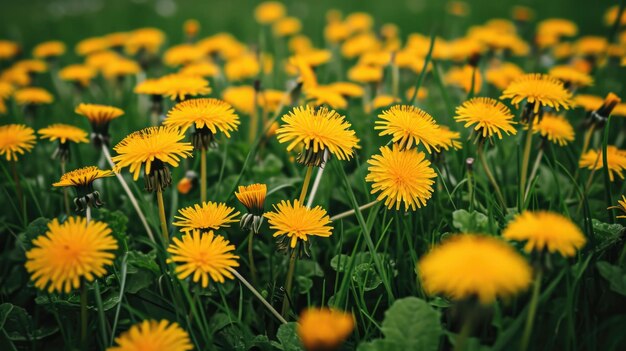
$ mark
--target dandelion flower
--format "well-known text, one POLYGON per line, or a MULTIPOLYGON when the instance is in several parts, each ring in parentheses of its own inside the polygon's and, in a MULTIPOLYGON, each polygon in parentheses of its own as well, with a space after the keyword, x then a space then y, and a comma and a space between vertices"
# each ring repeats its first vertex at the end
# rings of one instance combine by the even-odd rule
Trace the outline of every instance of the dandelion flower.
POLYGON ((254 112, 255 104, 255 92, 254 87, 247 85, 241 86, 230 86, 222 91, 222 96, 223 100, 230 104, 238 111, 245 114, 250 115, 254 112))
POLYGON ((466 65, 462 67, 452 67, 446 74, 445 79, 446 83, 456 87, 461 88, 468 93, 472 90, 473 85, 473 90, 476 94, 480 93, 482 85, 482 77, 479 70, 474 67, 470 65, 466 65))
POLYGON ((42 139, 48 139, 51 141, 59 140, 60 144, 64 144, 70 141, 76 143, 84 143, 89 142, 87 138, 88 134, 82 129, 71 125, 63 124, 53 124, 49 126, 41 129, 37 132, 42 136, 42 139))
POLYGON ((109 47, 109 43, 105 38, 101 37, 91 37, 80 41, 76 44, 75 49, 76 53, 81 56, 85 56, 99 52, 107 50, 109 47))
POLYGON ((246 186, 239 186, 237 191, 235 193, 236 198, 245 206, 248 212, 241 217, 240 226, 243 230, 253 229, 257 234, 258 233, 263 220, 264 206, 267 193, 267 188, 266 184, 261 184, 257 183, 246 186))
POLYGON ((497 297, 510 297, 526 289, 531 283, 532 271, 530 266, 521 255, 516 252, 509 244, 497 238, 483 235, 461 234, 450 238, 433 249, 421 259, 418 265, 418 270, 425 290, 430 294, 440 293, 459 300, 477 297, 483 305, 491 304, 497 297))
POLYGON ((48 41, 38 44, 33 50, 33 56, 37 58, 47 59, 60 56, 64 54, 66 50, 66 47, 64 43, 60 41, 48 41))
POLYGON ((102 73, 105 78, 110 79, 119 79, 125 76, 135 75, 141 71, 141 68, 139 64, 133 60, 128 59, 124 58, 118 58, 107 63, 102 69, 102 73))
POLYGON ((124 114, 124 111, 116 107, 104 105, 80 103, 75 109, 76 114, 84 116, 89 120, 93 133, 98 137, 93 140, 98 142, 102 141, 106 144, 108 144, 109 135, 108 132, 110 122, 124 114))
POLYGON ((615 217, 618 218, 626 218, 626 196, 622 195, 622 199, 620 200, 618 200, 618 205, 609 207, 608 209, 616 209, 623 213, 623 215, 619 215, 615 217))
POLYGON ((162 85, 165 96, 170 97, 171 100, 183 100, 188 96, 192 96, 208 94, 212 91, 209 86, 209 82, 203 78, 195 76, 190 76, 178 74, 171 74, 161 78, 160 82, 162 85))
POLYGON ((348 70, 348 78, 352 81, 363 83, 373 83, 380 82, 383 78, 383 71, 382 67, 371 66, 358 64, 348 70))
POLYGON ((12 58, 17 55, 20 51, 20 48, 18 44, 12 41, 6 40, 0 40, 0 60, 8 60, 12 58))
POLYGON ((21 60, 15 63, 13 67, 16 67, 25 71, 29 74, 40 73, 46 72, 48 68, 46 62, 41 60, 31 59, 27 59, 25 60, 21 60))
POLYGON ((569 219, 559 214, 545 211, 539 211, 535 212, 527 211, 519 215, 508 224, 502 235, 505 239, 515 241, 526 241, 525 251, 529 252, 542 252, 546 250, 551 253, 558 252, 565 257, 571 257, 585 244, 586 240, 581 230, 569 219))
POLYGON ((200 29, 200 23, 195 19, 189 19, 184 22, 183 26, 183 30, 185 34, 188 38, 194 38, 198 33, 200 29))
POLYGON ((94 190, 93 182, 97 179, 113 176, 113 173, 109 170, 102 170, 94 166, 88 166, 68 172, 62 175, 59 182, 51 184, 55 187, 73 187, 76 193, 76 196, 74 202, 77 211, 81 211, 85 209, 89 206, 97 208, 103 205, 101 201, 99 192, 94 190))
POLYGON ((574 68, 574 67, 563 65, 555 66, 549 70, 549 75, 560 80, 565 83, 571 86, 580 87, 590 86, 593 85, 593 78, 589 75, 574 68))
POLYGON ((30 273, 36 287, 43 290, 69 293, 73 289, 80 288, 81 278, 91 282, 97 277, 101 277, 107 272, 104 266, 113 264, 114 255, 111 251, 117 250, 118 245, 106 223, 95 221, 87 222, 86 218, 76 217, 71 217, 62 224, 56 219, 49 223, 47 232, 33 240, 33 248, 26 253, 26 269, 30 273))
POLYGON ((333 82, 335 83, 328 84, 327 87, 332 90, 346 97, 362 97, 364 94, 364 88, 357 84, 349 82, 333 82))
POLYGON ((202 49, 195 45, 189 44, 181 44, 169 48, 165 52, 163 56, 163 60, 166 65, 173 67, 184 65, 195 62, 201 59, 205 55, 202 49))
POLYGON ((512 120, 514 117, 507 106, 494 99, 483 97, 478 97, 466 101, 461 105, 456 108, 456 116, 453 118, 458 122, 465 123, 464 127, 470 127, 475 125, 474 130, 476 133, 484 138, 490 138, 495 134, 502 140, 502 131, 508 135, 515 135, 518 131, 512 126, 516 123, 512 120))
POLYGON ((27 87, 18 90, 14 92, 14 98, 19 105, 32 105, 49 104, 53 102, 53 96, 46 90, 42 88, 36 87, 27 87))
POLYGON ((257 57, 251 54, 246 54, 227 61, 224 67, 224 71, 226 78, 230 81, 238 81, 250 78, 256 77, 259 73, 261 69, 261 66, 257 57))
POLYGON ((274 205, 274 211, 263 214, 268 220, 271 229, 276 230, 272 237, 286 236, 285 240, 289 240, 289 246, 295 249, 298 240, 308 241, 308 236, 313 236, 328 237, 332 235, 332 228, 329 224, 331 223, 330 218, 325 210, 319 206, 312 208, 308 208, 299 202, 299 200, 287 201, 282 200, 278 205, 274 205))
POLYGON ((400 103, 401 101, 400 99, 394 96, 390 95, 383 94, 379 94, 372 100, 371 105, 372 109, 378 109, 388 107, 392 105, 400 103))
POLYGON ((604 100, 600 96, 585 94, 578 94, 574 96, 573 101, 574 106, 582 108, 586 111, 593 111, 599 108, 603 104, 604 100))
POLYGON ((220 73, 220 69, 217 65, 212 62, 208 61, 200 61, 202 62, 197 62, 189 64, 181 68, 178 73, 183 75, 187 75, 203 77, 215 77, 220 73))
POLYGON ((395 105, 378 115, 380 120, 375 121, 375 130, 381 130, 379 136, 392 135, 392 142, 397 143, 401 149, 409 149, 422 144, 430 154, 432 149, 438 150, 438 146, 441 142, 439 132, 440 128, 431 115, 417 107, 408 105, 395 105))
POLYGON ((184 132, 193 125, 195 129, 193 140, 193 144, 196 149, 205 149, 214 141, 215 135, 219 131, 230 139, 230 131, 236 131, 240 123, 239 118, 231 105, 224 101, 212 98, 201 98, 197 99, 190 99, 177 104, 167 113, 167 117, 163 125, 179 128, 184 132))
POLYGON ((176 322, 170 322, 166 320, 157 321, 153 320, 145 320, 140 323, 135 325, 115 339, 117 346, 107 348, 107 351, 154 351, 158 350, 179 351, 188 351, 193 349, 193 345, 187 332, 182 329, 176 322))
POLYGON ((145 163, 145 168, 146 182, 151 177, 157 184, 146 183, 146 187, 149 192, 155 189, 162 189, 171 184, 171 176, 166 164, 177 167, 181 158, 186 158, 191 155, 191 151, 194 147, 189 143, 180 141, 186 136, 181 131, 176 128, 162 126, 158 127, 149 127, 132 133, 126 137, 113 148, 119 154, 111 159, 115 162, 115 172, 119 172, 123 168, 128 167, 133 176, 134 180, 138 180, 142 167, 145 163))
POLYGON ((347 100, 340 94, 333 90, 325 86, 318 86, 314 87, 306 88, 305 93, 308 101, 309 99, 314 106, 321 106, 325 105, 335 109, 343 109, 347 108, 348 104, 347 100))
POLYGON ((290 151, 300 144, 304 144, 304 151, 298 158, 298 162, 306 164, 319 166, 323 161, 325 149, 340 160, 348 160, 353 156, 355 147, 357 148, 359 139, 355 136, 355 132, 349 129, 351 125, 337 112, 323 107, 315 109, 309 106, 295 108, 288 114, 282 116, 283 125, 276 131, 279 143, 290 142, 286 151, 290 151))
POLYGON ((284 17, 286 12, 285 6, 281 2, 275 1, 266 1, 259 4, 255 9, 254 14, 256 21, 260 24, 271 24, 284 17))
POLYGON ((7 124, 9 125, 0 126, 0 156, 5 155, 7 161, 18 161, 18 155, 22 155, 26 152, 28 152, 34 147, 36 138, 33 129, 25 125, 17 124, 7 124))
POLYGON ((354 328, 354 318, 352 314, 346 313, 339 310, 324 308, 307 308, 301 314, 297 326, 297 332, 306 350, 335 350, 350 335, 354 328))
POLYGON ((505 62, 495 67, 489 68, 486 72, 485 77, 486 81, 501 90, 505 89, 515 80, 520 77, 524 75, 524 71, 518 66, 512 63, 505 62))
POLYGON ((446 126, 441 125, 439 131, 440 141, 440 145, 443 149, 447 150, 451 147, 457 150, 462 148, 461 142, 459 141, 460 137, 460 133, 451 130, 446 126))
POLYGON ((424 153, 412 149, 402 150, 395 144, 392 149, 386 146, 380 147, 380 154, 373 155, 369 161, 368 173, 365 180, 372 183, 372 194, 380 193, 377 198, 378 202, 384 200, 384 204, 390 209, 394 208, 398 211, 403 203, 405 211, 418 209, 426 205, 428 199, 432 196, 434 180, 436 174, 424 153))
POLYGON ((130 33, 125 44, 125 50, 128 54, 133 55, 143 52, 151 54, 156 54, 165 40, 165 34, 160 30, 156 28, 146 28, 138 29, 130 33))
POLYGON ((294 17, 286 17, 279 20, 274 23, 272 29, 275 35, 281 37, 285 37, 297 34, 301 31, 302 25, 299 19, 294 17))
MULTIPOLYGON (((610 181, 614 181, 615 175, 616 173, 620 179, 624 179, 622 172, 626 167, 626 150, 619 149, 615 146, 609 145, 607 148, 607 154, 608 168, 610 181)), ((603 168, 604 166, 602 151, 601 149, 599 150, 590 150, 583 155, 579 161, 579 168, 587 168, 591 170, 598 170, 603 168)))
POLYGON ((85 87, 89 85, 91 81, 97 74, 96 70, 91 67, 87 65, 79 64, 73 64, 62 68, 59 72, 59 77, 63 80, 80 84, 80 86, 85 87))
POLYGON ((209 278, 215 282, 221 283, 225 283, 225 277, 235 279, 230 270, 240 265, 236 260, 240 257, 233 254, 236 247, 223 237, 219 235, 215 235, 213 231, 206 233, 202 233, 198 230, 194 230, 190 233, 183 235, 182 240, 178 238, 173 238, 173 242, 169 246, 167 250, 172 256, 167 262, 176 264, 175 272, 181 280, 193 275, 192 280, 197 283, 201 279, 201 287, 207 287, 209 282, 209 278))
POLYGON ((527 102, 536 115, 541 107, 551 107, 558 111, 560 108, 569 109, 572 104, 572 94, 564 86, 562 82, 551 76, 534 73, 523 75, 511 83, 504 91, 500 99, 510 99, 513 104, 517 106, 523 101, 527 102))
POLYGON ((536 121, 533 126, 533 133, 540 133, 545 138, 561 146, 564 146, 573 141, 575 137, 574 129, 567 119, 563 116, 551 114, 545 114, 540 121, 536 121))
POLYGON ((186 232, 194 230, 208 231, 210 229, 217 230, 224 227, 229 227, 230 223, 239 221, 235 217, 239 215, 239 212, 223 203, 209 202, 202 203, 202 205, 196 204, 179 210, 179 216, 174 216, 179 222, 172 222, 173 225, 181 227, 181 231, 186 232))

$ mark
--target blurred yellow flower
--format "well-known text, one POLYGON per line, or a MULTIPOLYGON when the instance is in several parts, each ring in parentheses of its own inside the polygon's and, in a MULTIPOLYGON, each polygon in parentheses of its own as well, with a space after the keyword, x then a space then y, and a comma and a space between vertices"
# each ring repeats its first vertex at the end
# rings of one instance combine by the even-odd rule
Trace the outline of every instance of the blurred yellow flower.
POLYGON ((550 141, 564 147, 570 142, 574 141, 575 135, 574 129, 568 120, 564 116, 547 113, 539 121, 535 121, 533 127, 533 133, 539 133, 550 141))
POLYGON ((297 326, 297 333, 303 345, 306 350, 336 350, 346 338, 352 333, 355 324, 353 315, 339 310, 326 308, 307 308, 301 314, 297 326))
POLYGON ((158 350, 179 351, 188 351, 193 349, 193 345, 187 332, 182 329, 176 322, 170 322, 166 320, 157 321, 153 320, 145 320, 140 323, 134 325, 128 330, 115 339, 116 346, 107 348, 107 351, 154 351, 158 350))

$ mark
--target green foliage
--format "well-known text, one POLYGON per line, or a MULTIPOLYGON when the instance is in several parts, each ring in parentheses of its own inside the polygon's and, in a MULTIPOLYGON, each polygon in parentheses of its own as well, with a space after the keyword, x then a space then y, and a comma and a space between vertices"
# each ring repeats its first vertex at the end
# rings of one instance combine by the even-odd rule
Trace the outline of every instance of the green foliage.
POLYGON ((360 344, 358 350, 361 351, 384 351, 399 350, 432 351, 438 350, 443 331, 440 320, 441 316, 439 312, 431 307, 426 301, 413 297, 409 297, 397 300, 385 313, 385 317, 381 328, 384 338, 360 344))

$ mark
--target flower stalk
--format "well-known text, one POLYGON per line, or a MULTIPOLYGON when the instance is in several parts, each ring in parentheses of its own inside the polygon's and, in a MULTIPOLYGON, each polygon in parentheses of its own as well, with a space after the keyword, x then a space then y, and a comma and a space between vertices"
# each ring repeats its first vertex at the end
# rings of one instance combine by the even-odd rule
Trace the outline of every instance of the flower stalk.
POLYGON ((527 350, 530 339, 532 333, 535 316, 538 304, 542 276, 543 272, 541 268, 539 268, 536 273, 535 279, 533 283, 533 289, 527 317, 523 334, 521 341, 520 348, 521 351, 527 350))

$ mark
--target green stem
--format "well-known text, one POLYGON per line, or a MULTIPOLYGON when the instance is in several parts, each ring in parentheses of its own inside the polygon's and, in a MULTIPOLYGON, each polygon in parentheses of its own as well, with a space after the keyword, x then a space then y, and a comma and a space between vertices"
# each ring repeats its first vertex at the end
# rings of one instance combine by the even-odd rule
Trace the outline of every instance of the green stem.
POLYGON ((11 169, 17 197, 18 197, 19 211, 21 214, 24 210, 25 212, 23 193, 19 177, 17 170, 17 161, 12 161, 14 162, 9 162, 11 169))
POLYGON ((538 171, 543 155, 543 149, 541 148, 538 153, 534 163, 533 168, 530 175, 528 184, 526 188, 524 198, 528 197, 529 192, 530 192, 531 185, 538 171))
POLYGON ((87 298, 87 285, 85 280, 83 279, 81 286, 80 312, 81 318, 81 348, 84 350, 88 350, 87 332, 88 326, 88 321, 87 298))
POLYGON ((454 351, 462 351, 465 349, 467 341, 470 335, 472 328, 472 320, 473 316, 469 313, 465 320, 463 324, 459 333, 456 337, 456 343, 455 341, 454 351))
POLYGON ((202 203, 206 202, 207 198, 207 169, 206 150, 203 146, 201 149, 201 168, 201 177, 200 181, 201 199, 201 203, 202 203))
MULTIPOLYGON (((330 218, 331 221, 337 221, 337 220, 345 218, 355 214, 356 213, 355 209, 352 209, 347 211, 343 212, 331 217, 330 218)), ((363 210, 367 209, 375 205, 379 201, 375 200, 360 206, 357 208, 362 211, 363 210)))
POLYGON ((168 245, 166 244, 169 242, 169 238, 167 222, 165 214, 164 203, 163 198, 162 191, 159 187, 156 192, 157 199, 158 205, 158 209, 161 227, 161 229, 164 241, 164 244, 168 245))
POLYGON ((250 230, 248 238, 248 256, 250 271, 253 283, 256 287, 258 284, 256 268, 254 260, 253 250, 253 246, 254 230, 250 230))
MULTIPOLYGON (((63 187, 63 191, 64 203, 65 211, 68 217, 71 214, 70 209, 69 198, 68 189, 67 187, 63 187)), ((66 173, 66 168, 64 159, 63 161, 62 159, 60 164, 61 168, 61 173, 62 175, 66 173)))
POLYGON ((506 209, 506 203, 503 195, 495 178, 490 170, 483 153, 484 141, 480 141, 477 152, 477 156, 480 161, 484 171, 488 179, 491 183, 495 189, 496 195, 501 204, 503 209, 506 209))
POLYGON ((281 323, 286 324, 288 323, 269 303, 266 299, 264 299, 260 293, 244 278, 235 270, 229 267, 230 272, 238 278, 263 304, 281 323))
POLYGON ((534 323, 535 316, 539 300, 540 290, 542 277, 543 273, 541 268, 539 268, 536 273, 535 279, 533 284, 533 288, 532 295, 530 302, 529 309, 525 325, 525 327, 521 341, 520 350, 523 351, 527 350, 532 332, 534 323))
POLYGON ((313 169, 313 165, 309 165, 307 169, 302 187, 301 192, 299 199, 300 204, 304 204, 305 199, 307 194, 308 188, 311 178, 313 169))
POLYGON ((293 283, 293 277, 295 270, 295 266, 297 259, 298 244, 296 244, 296 247, 292 248, 291 254, 290 256, 288 270, 285 283, 285 296, 283 302, 281 314, 282 316, 286 316, 289 308, 289 301, 292 287, 293 283))
POLYGON ((591 125, 585 134, 584 139, 583 147, 582 149, 581 156, 585 154, 589 146, 591 138, 595 129, 595 124, 591 124, 591 125))
POLYGON ((533 130, 532 130, 534 118, 534 114, 532 114, 528 121, 528 128, 524 147, 520 180, 520 186, 519 191, 521 199, 520 206, 524 206, 525 200, 524 191, 526 188, 526 183, 532 143, 533 130))
POLYGON ((614 223, 615 218, 612 207, 613 205, 611 183, 609 174, 610 170, 609 169, 607 149, 608 149, 609 126, 610 124, 611 118, 610 115, 604 128, 604 132, 602 144, 603 175, 605 186, 605 194, 607 206, 609 208, 608 213, 608 223, 614 223))

